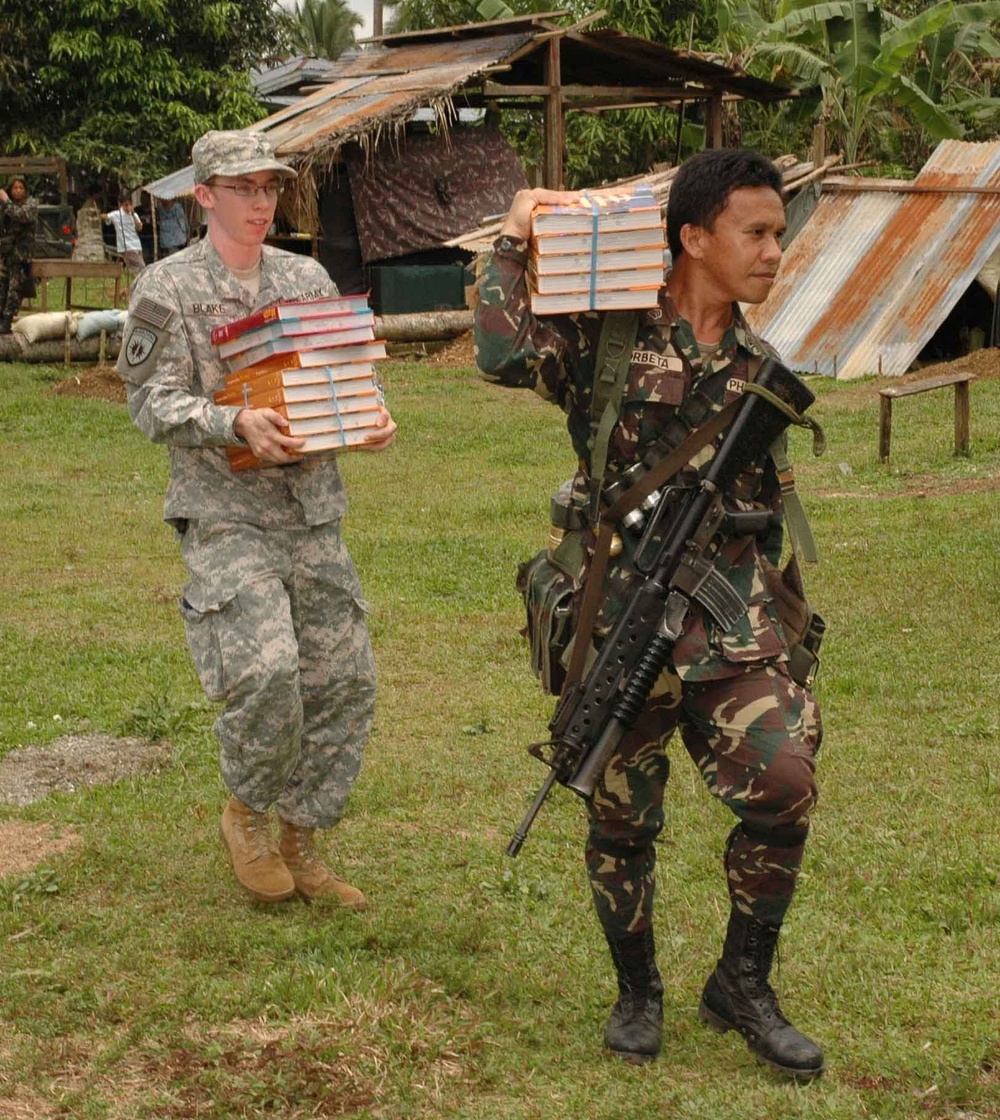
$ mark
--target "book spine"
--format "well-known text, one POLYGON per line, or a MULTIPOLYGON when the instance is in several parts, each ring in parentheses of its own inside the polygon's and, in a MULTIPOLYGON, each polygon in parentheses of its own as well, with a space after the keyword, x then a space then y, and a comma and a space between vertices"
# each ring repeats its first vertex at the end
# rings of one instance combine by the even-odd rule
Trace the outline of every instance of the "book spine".
POLYGON ((215 345, 231 340, 248 331, 259 327, 280 317, 280 312, 277 307, 273 306, 259 310, 244 318, 213 328, 210 335, 211 342, 215 345))

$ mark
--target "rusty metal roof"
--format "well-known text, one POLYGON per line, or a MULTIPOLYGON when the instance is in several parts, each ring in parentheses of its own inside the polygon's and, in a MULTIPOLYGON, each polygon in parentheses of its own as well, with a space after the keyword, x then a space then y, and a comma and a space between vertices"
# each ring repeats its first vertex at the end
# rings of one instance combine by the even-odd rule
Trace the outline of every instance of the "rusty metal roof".
POLYGON ((1000 244, 1000 142, 976 143, 943 140, 914 181, 826 178, 816 209, 786 253, 777 280, 765 303, 746 310, 751 327, 777 348, 784 361, 797 370, 850 379, 868 374, 901 375, 906 371, 1000 244))

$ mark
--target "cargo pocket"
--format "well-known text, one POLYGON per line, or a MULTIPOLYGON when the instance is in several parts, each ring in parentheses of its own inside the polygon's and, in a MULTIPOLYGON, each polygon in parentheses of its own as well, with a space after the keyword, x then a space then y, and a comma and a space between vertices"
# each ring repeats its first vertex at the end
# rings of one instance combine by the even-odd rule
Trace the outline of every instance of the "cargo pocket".
POLYGON ((732 664, 741 664, 772 660, 784 654, 786 649, 785 643, 764 603, 760 602, 751 602, 747 611, 735 625, 725 632, 713 621, 710 627, 710 643, 723 660, 732 664))
POLYGON ((369 603, 358 595, 352 596, 354 605, 356 633, 353 644, 355 663, 355 673, 359 680, 374 682, 376 674, 376 669, 369 631, 368 618, 372 609, 369 603))
POLYGON ((235 596, 225 600, 206 598, 189 589, 178 605, 184 621, 187 641, 197 674, 208 698, 214 701, 224 700, 228 691, 226 681, 223 652, 220 632, 223 615, 231 615, 238 610, 238 604, 235 596))

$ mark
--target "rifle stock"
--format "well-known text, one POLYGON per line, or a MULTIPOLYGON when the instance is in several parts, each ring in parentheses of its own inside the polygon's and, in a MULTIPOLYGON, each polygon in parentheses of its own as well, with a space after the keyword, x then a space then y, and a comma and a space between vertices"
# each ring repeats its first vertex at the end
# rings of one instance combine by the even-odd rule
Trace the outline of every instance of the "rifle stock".
MULTIPOLYGON (((550 725, 551 740, 528 749, 551 769, 509 845, 508 854, 516 857, 540 808, 557 781, 587 800, 626 732, 634 726, 681 632, 692 599, 713 576, 709 547, 725 516, 721 498, 725 489, 742 471, 753 465, 771 444, 815 399, 810 390, 782 364, 769 358, 761 366, 752 390, 745 394, 715 453, 681 503, 658 541, 654 560, 642 570, 649 571, 601 645, 598 656, 583 680, 569 687, 560 698, 550 725)), ((660 502, 676 502, 676 495, 665 493, 660 502)), ((657 520, 662 511, 657 509, 650 520, 657 520)))

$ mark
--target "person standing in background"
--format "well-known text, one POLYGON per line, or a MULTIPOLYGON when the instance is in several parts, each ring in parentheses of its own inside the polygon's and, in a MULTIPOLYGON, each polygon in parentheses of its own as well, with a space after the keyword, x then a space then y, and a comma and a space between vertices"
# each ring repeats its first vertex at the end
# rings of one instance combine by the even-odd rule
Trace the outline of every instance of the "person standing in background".
POLYGON ((113 227, 116 239, 116 250, 121 256, 127 270, 134 276, 139 275, 146 266, 139 234, 144 225, 135 211, 130 195, 126 192, 121 192, 119 209, 103 215, 103 221, 113 227))
POLYGON ((7 190, 0 189, 0 334, 9 334, 20 307, 27 268, 30 262, 38 212, 38 202, 29 195, 25 180, 15 176, 7 190))
POLYGON ((159 247, 161 256, 165 257, 186 247, 189 239, 189 225, 186 212, 183 203, 177 198, 166 202, 159 210, 159 247))

